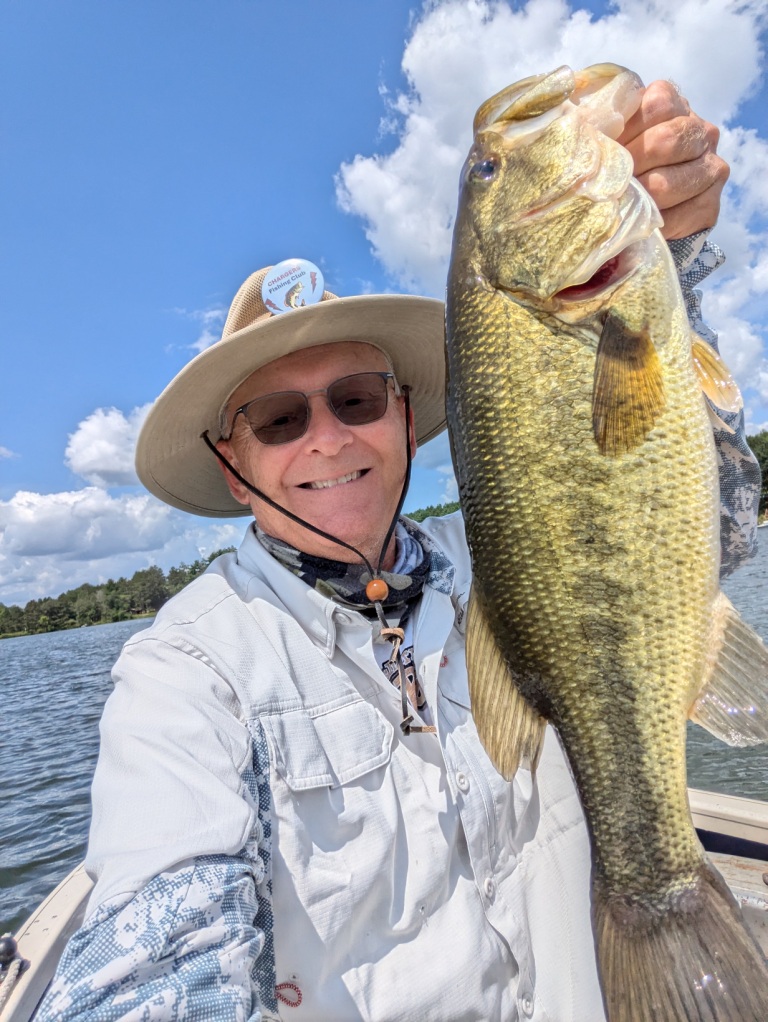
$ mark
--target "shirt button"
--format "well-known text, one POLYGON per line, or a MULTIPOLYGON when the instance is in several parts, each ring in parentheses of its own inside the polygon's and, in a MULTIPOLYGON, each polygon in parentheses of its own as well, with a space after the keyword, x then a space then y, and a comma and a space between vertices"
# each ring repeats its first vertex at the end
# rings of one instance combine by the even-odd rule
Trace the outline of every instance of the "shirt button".
POLYGON ((458 772, 456 775, 456 783, 459 790, 465 793, 469 790, 470 784, 468 779, 466 775, 462 772, 458 772))
POLYGON ((484 890, 486 895, 489 899, 492 898, 495 892, 495 883, 492 877, 489 876, 485 879, 484 884, 484 890))
POLYGON ((526 995, 521 998, 521 1005, 523 1013, 528 1017, 532 1017, 534 1008, 533 997, 526 995))

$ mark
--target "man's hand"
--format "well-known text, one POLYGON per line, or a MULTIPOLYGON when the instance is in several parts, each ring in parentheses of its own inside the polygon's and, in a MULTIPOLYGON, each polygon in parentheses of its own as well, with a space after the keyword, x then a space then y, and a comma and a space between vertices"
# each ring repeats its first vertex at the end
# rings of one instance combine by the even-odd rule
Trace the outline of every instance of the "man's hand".
POLYGON ((655 81, 646 88, 639 110, 628 122, 618 141, 625 146, 633 157, 635 175, 655 201, 664 219, 662 234, 668 240, 683 238, 714 225, 718 217, 721 193, 730 171, 728 165, 715 153, 719 137, 718 129, 692 112, 688 103, 673 84, 667 81, 655 81))

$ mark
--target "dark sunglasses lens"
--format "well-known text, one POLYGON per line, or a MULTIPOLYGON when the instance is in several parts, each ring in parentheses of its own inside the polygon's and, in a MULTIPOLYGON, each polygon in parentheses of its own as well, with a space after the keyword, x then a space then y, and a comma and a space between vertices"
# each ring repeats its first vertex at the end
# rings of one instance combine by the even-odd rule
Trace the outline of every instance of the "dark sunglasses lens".
POLYGON ((382 417, 387 410, 387 378, 376 373, 363 373, 343 378, 334 382, 328 389, 328 398, 335 415, 346 425, 360 425, 372 422, 382 417))
POLYGON ((251 429, 259 441, 267 445, 286 443, 299 438, 306 431, 308 423, 308 404, 305 395, 299 392, 285 392, 265 396, 250 403, 245 413, 251 429))

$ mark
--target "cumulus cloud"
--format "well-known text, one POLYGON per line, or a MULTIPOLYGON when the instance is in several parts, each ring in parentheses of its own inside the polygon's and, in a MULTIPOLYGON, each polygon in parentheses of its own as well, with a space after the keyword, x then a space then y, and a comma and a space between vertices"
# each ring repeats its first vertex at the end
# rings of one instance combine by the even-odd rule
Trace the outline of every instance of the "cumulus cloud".
POLYGON ((70 560, 86 559, 95 560, 125 551, 143 551, 162 546, 173 534, 172 510, 147 494, 112 497, 103 489, 91 486, 80 490, 47 494, 19 491, 9 501, 0 501, 0 549, 3 553, 29 557, 56 554, 70 560))
POLYGON ((106 487, 138 483, 134 468, 134 453, 138 433, 151 405, 149 403, 135 409, 126 416, 116 408, 99 408, 81 422, 69 437, 65 453, 65 463, 74 473, 95 486, 106 487))
POLYGON ((244 522, 209 522, 186 515, 163 504, 147 494, 111 496, 99 487, 86 487, 81 490, 48 494, 20 492, 8 501, 0 501, 0 602, 25 604, 29 599, 52 596, 85 583, 100 584, 108 579, 131 575, 140 568, 158 563, 164 570, 184 562, 189 563, 224 547, 238 544, 244 530, 244 522))
POLYGON ((724 339, 724 350, 735 351, 742 381, 750 381, 767 372, 760 326, 751 321, 768 293, 768 270, 759 253, 765 246, 764 216, 768 208, 768 143, 755 132, 736 123, 740 105, 761 87, 761 35, 768 21, 768 8, 759 0, 736 4, 728 0, 684 0, 672 6, 653 0, 619 0, 601 17, 558 0, 534 0, 514 5, 504 0, 448 0, 426 5, 405 47, 402 65, 408 88, 395 95, 383 92, 387 108, 384 124, 397 135, 395 146, 386 154, 360 155, 342 165, 337 176, 337 199, 342 209, 360 218, 375 255, 400 287, 443 297, 460 168, 469 146, 473 113, 483 100, 516 79, 567 64, 576 67, 609 60, 634 68, 646 81, 664 77, 679 82, 694 109, 724 129, 720 148, 733 167, 717 236, 728 254, 727 268, 719 273, 720 303, 707 308, 708 318, 724 339))

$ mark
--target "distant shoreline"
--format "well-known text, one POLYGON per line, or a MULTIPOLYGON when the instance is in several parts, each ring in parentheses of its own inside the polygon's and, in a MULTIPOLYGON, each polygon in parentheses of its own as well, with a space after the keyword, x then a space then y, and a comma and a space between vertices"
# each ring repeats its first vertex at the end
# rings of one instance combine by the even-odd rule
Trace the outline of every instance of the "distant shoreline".
MULTIPOLYGON (((82 627, 153 617, 166 602, 207 569, 211 562, 223 553, 234 551, 234 546, 212 552, 208 557, 174 567, 165 572, 157 566, 138 570, 130 579, 122 578, 95 585, 87 583, 54 597, 31 600, 23 607, 0 604, 0 639, 13 638, 71 630, 82 627)), ((456 501, 438 505, 434 505, 406 514, 408 518, 418 522, 427 517, 442 516, 458 510, 460 504, 456 501)))
POLYGON ((118 623, 125 621, 139 620, 156 616, 156 610, 144 613, 126 616, 126 617, 111 621, 100 621, 89 624, 73 624, 62 628, 52 629, 48 631, 4 633, 0 634, 0 640, 9 638, 30 637, 36 635, 50 634, 53 632, 59 632, 76 630, 82 628, 118 623))

